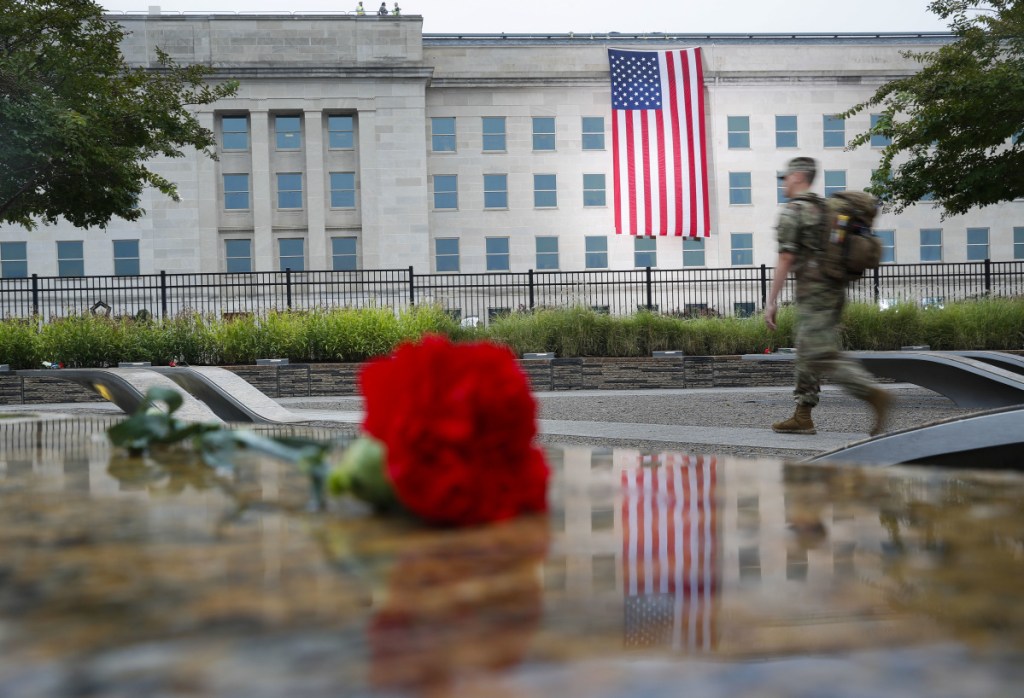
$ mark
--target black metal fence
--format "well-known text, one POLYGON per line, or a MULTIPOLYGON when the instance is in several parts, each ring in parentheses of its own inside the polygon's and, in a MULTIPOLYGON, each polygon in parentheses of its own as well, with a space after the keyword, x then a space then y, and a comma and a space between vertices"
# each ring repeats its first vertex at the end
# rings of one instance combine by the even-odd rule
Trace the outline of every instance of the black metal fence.
MULTIPOLYGON (((502 313, 549 307, 585 306, 615 315, 628 315, 645 308, 680 316, 746 316, 764 309, 774 269, 764 265, 756 267, 563 271, 463 274, 415 274, 413 268, 385 270, 167 274, 128 276, 0 278, 0 314, 6 318, 54 318, 87 313, 121 316, 146 314, 166 318, 186 311, 225 317, 240 314, 262 315, 270 311, 327 309, 341 307, 389 307, 397 310, 418 304, 436 303, 464 322, 485 322, 502 313)), ((1024 261, 986 262, 886 265, 850 286, 850 299, 887 306, 901 301, 933 305, 974 298, 1024 296, 1024 261)), ((782 301, 792 299, 793 283, 790 278, 783 290, 782 301)))

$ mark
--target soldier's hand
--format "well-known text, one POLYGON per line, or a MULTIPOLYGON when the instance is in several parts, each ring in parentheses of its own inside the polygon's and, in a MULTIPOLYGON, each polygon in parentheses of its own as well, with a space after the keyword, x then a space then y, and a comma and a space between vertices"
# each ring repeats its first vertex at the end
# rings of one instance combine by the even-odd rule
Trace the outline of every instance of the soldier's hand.
POLYGON ((769 329, 774 331, 776 328, 776 324, 777 306, 774 300, 767 303, 765 311, 765 322, 769 329))

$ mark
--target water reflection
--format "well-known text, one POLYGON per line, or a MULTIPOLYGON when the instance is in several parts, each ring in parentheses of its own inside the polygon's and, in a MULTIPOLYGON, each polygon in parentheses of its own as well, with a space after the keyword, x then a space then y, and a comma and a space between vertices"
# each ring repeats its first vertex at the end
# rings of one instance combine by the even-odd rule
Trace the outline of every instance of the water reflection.
POLYGON ((705 456, 616 450, 610 455, 572 446, 563 450, 564 530, 547 565, 547 593, 577 613, 588 607, 587 629, 619 634, 623 649, 655 649, 676 653, 747 657, 923 643, 982 635, 1024 647, 1024 611, 1017 611, 1024 592, 1009 589, 1024 571, 1024 479, 1015 474, 949 471, 923 468, 883 469, 844 468, 765 461, 753 463, 705 456), (988 596, 997 590, 1015 601, 1012 610, 988 596), (606 617, 594 618, 594 608, 610 609, 606 617), (589 478, 589 490, 578 483, 589 478))
MULTIPOLYGON (((951 686, 978 667, 996 667, 993 682, 1012 693, 1024 653, 1024 477, 1014 474, 913 468, 863 469, 572 446, 552 450, 552 511, 545 517, 462 531, 422 528, 405 521, 376 519, 352 503, 336 504, 325 517, 304 514, 305 478, 289 466, 252 456, 224 483, 190 459, 131 459, 109 447, 102 433, 109 419, 0 424, 0 627, 0 694, 28 676, 91 677, 115 692, 133 671, 132 648, 150 647, 154 690, 174 685, 184 670, 200 695, 228 666, 241 688, 318 676, 321 686, 362 691, 478 693, 547 667, 572 672, 639 658, 667 660, 667 683, 692 672, 691 659, 715 658, 728 665, 750 659, 831 655, 856 664, 857 653, 885 648, 893 677, 907 671, 901 653, 969 648, 943 670, 951 686), (227 517, 246 502, 246 515, 227 517)), ((790 666, 772 679, 785 684, 795 670, 790 666)))
POLYGON ((716 609, 720 556, 716 493, 717 465, 715 458, 664 453, 640 456, 638 465, 623 467, 621 474, 623 491, 621 508, 623 589, 625 600, 624 643, 626 647, 668 646, 672 648, 709 651, 715 648, 718 634, 716 609))

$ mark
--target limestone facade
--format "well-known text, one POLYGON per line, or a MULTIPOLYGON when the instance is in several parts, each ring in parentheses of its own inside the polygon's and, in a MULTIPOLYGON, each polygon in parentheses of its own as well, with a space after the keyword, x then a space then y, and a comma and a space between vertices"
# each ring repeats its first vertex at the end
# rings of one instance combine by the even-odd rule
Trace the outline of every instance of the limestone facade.
MULTIPOLYGON (((839 134, 828 118, 867 98, 884 81, 911 73, 917 65, 900 52, 934 48, 950 39, 945 35, 810 36, 660 35, 422 35, 422 18, 339 15, 147 15, 118 17, 131 32, 122 49, 132 65, 154 66, 157 46, 180 62, 212 65, 215 79, 239 79, 237 96, 197 110, 198 118, 217 135, 219 161, 192 152, 153 165, 179 185, 180 203, 148 191, 140 204, 148 213, 140 222, 115 221, 104 231, 56 225, 29 232, 9 226, 0 229, 3 242, 25 242, 28 274, 59 275, 58 242, 80 242, 85 275, 114 274, 116 241, 137 241, 139 274, 339 268, 390 269, 413 267, 415 272, 600 268, 604 248, 606 269, 630 269, 650 263, 661 268, 772 265, 775 258, 773 226, 779 203, 775 174, 795 154, 813 156, 823 167, 816 186, 864 187, 878 159, 878 147, 847 151, 841 145, 870 125, 866 113, 844 121, 839 134), (637 255, 637 239, 614 234, 610 188, 604 192, 606 205, 594 205, 595 181, 610 184, 612 167, 608 47, 653 48, 687 46, 703 48, 712 236, 684 257, 681 237, 656 238, 653 255, 637 255), (826 146, 827 129, 841 143, 826 146)), ((1024 203, 1014 202, 943 220, 928 203, 879 219, 876 228, 890 232, 894 262, 1024 259, 1024 203)))

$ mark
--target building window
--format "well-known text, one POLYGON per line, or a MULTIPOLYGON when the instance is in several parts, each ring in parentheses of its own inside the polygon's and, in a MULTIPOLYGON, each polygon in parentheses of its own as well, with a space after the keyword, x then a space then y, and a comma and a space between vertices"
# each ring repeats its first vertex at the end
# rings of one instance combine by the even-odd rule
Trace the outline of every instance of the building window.
POLYGON ((434 195, 434 210, 454 210, 458 208, 458 198, 457 175, 433 175, 434 195))
POLYGON ((634 237, 634 266, 638 268, 651 267, 656 267, 657 263, 656 244, 658 240, 654 237, 639 237, 634 237))
POLYGON ((487 271, 509 271, 510 267, 509 252, 509 238, 505 237, 485 237, 486 266, 487 271))
POLYGON ((484 174, 484 209, 508 209, 507 175, 503 174, 484 174))
POLYGON ((605 138, 604 117, 582 117, 582 150, 605 150, 605 138))
POLYGON ((84 276, 84 250, 82 241, 57 241, 57 250, 58 275, 64 277, 73 277, 84 276))
POLYGON ((224 150, 247 150, 249 146, 249 121, 248 116, 223 116, 221 120, 222 140, 222 146, 224 150))
POLYGON ((354 237, 331 237, 332 253, 332 269, 336 271, 353 271, 357 269, 357 239, 354 237))
POLYGON ((606 206, 606 199, 605 176, 602 172, 601 174, 583 174, 583 203, 584 207, 602 207, 606 206))
POLYGON ((967 238, 967 261, 983 261, 989 258, 989 228, 967 228, 966 232, 967 238))
POLYGON ((113 240, 113 249, 114 274, 120 276, 136 276, 140 274, 139 250, 139 240, 113 240))
POLYGON ((300 149, 302 145, 301 136, 301 117, 297 115, 275 116, 276 147, 280 150, 295 150, 300 149))
POLYGON ((224 208, 227 210, 245 210, 249 209, 249 174, 223 174, 224 192, 224 208))
POLYGON ((728 148, 733 149, 750 149, 750 129, 749 116, 727 116, 728 142, 728 148))
POLYGON ((488 307, 487 312, 488 323, 493 322, 503 317, 511 316, 511 308, 507 307, 488 307))
POLYGON ((277 176, 277 193, 278 209, 302 209, 302 175, 299 173, 279 173, 277 176))
POLYGON ((797 123, 797 116, 793 115, 775 115, 776 148, 795 148, 798 146, 797 123))
POLYGON ((785 194, 785 184, 783 178, 785 173, 782 171, 778 171, 776 179, 777 185, 777 203, 784 204, 789 201, 785 194))
POLYGON ((556 175, 552 174, 534 174, 534 206, 537 208, 553 208, 557 206, 556 175))
POLYGON ((585 267, 589 269, 603 269, 608 267, 608 244, 607 237, 603 236, 585 236, 585 267))
POLYGON ((1013 239, 1014 259, 1019 260, 1024 259, 1024 227, 1014 227, 1013 232, 1013 239))
POLYGON ((557 270, 559 266, 558 237, 550 236, 540 236, 536 238, 536 266, 538 270, 557 270))
POLYGON ((280 270, 303 271, 305 267, 304 250, 304 239, 300 238, 282 238, 278 240, 280 270))
POLYGON ((244 273, 252 271, 251 239, 225 239, 225 269, 227 273, 244 273))
POLYGON ((705 266, 705 238, 683 238, 683 267, 701 267, 705 266))
POLYGON ((823 115, 823 146, 827 148, 842 148, 846 146, 845 131, 845 119, 836 115, 823 115))
POLYGON ((555 117, 533 117, 533 151, 555 151, 555 117))
MULTIPOLYGON (((355 208, 356 203, 355 194, 355 176, 354 172, 333 172, 329 174, 330 184, 330 204, 331 208, 355 208)), ((301 203, 301 191, 300 193, 300 205, 301 203)), ((301 178, 299 183, 301 187, 301 178)))
POLYGON ((729 203, 732 205, 748 205, 752 203, 752 197, 751 172, 729 172, 729 203))
POLYGON ((744 301, 738 301, 733 303, 734 317, 743 318, 751 317, 754 313, 756 309, 756 306, 754 302, 744 301))
POLYGON ((432 151, 437 152, 456 152, 456 142, 455 117, 435 117, 431 119, 431 143, 432 151))
POLYGON ((942 262, 942 229, 920 229, 920 262, 942 262))
MULTIPOLYGON (((885 147, 891 144, 891 138, 880 134, 872 133, 870 140, 870 146, 880 148, 885 147)), ((880 114, 870 114, 870 124, 872 129, 874 129, 882 117, 880 114)))
POLYGON ((5 242, 0 244, 0 277, 5 278, 24 278, 28 276, 27 257, 27 242, 5 242))
POLYGON ((846 190, 847 186, 846 181, 846 171, 832 171, 826 170, 824 173, 824 192, 826 197, 837 192, 846 190))
POLYGON ((328 117, 328 145, 329 149, 354 149, 354 117, 346 115, 332 115, 328 117))
POLYGON ((748 266, 753 264, 753 233, 731 233, 731 264, 734 266, 748 266))
POLYGON ((882 254, 881 263, 895 263, 895 230, 875 230, 874 233, 880 240, 882 244, 882 254))
POLYGON ((482 143, 483 151, 488 152, 502 152, 506 150, 506 134, 505 117, 482 117, 482 143))
POLYGON ((435 263, 436 271, 440 273, 447 272, 460 272, 459 238, 439 238, 435 240, 435 263))

